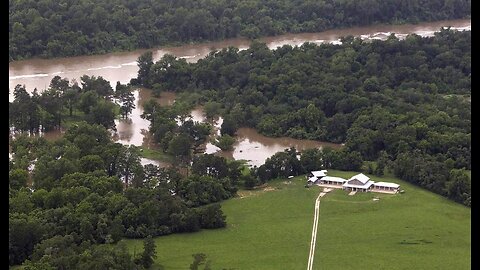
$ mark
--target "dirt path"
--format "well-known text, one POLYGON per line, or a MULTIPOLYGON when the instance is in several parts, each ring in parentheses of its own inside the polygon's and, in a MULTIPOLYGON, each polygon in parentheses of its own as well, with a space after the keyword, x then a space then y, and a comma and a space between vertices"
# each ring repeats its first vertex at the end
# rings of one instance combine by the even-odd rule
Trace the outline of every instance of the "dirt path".
POLYGON ((312 235, 310 247, 310 249, 308 261, 307 270, 312 270, 313 268, 313 264, 315 249, 316 239, 318 224, 319 213, 320 199, 322 197, 326 194, 325 192, 321 192, 317 198, 315 202, 314 223, 313 221, 312 235))

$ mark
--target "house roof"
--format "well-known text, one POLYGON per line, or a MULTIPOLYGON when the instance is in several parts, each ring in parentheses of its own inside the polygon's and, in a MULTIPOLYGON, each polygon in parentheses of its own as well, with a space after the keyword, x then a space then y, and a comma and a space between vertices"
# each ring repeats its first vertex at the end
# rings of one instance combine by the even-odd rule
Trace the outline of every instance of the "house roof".
POLYGON ((368 182, 362 185, 358 185, 346 183, 341 186, 345 187, 358 188, 368 189, 370 186, 374 184, 374 182, 372 181, 368 181, 368 182))
POLYGON ((315 177, 310 177, 308 180, 308 181, 313 182, 317 181, 318 179, 315 177))
POLYGON ((363 183, 364 184, 368 182, 370 178, 367 176, 361 173, 356 175, 355 175, 351 177, 348 181, 356 179, 363 183))
POLYGON ((321 177, 326 176, 326 170, 323 170, 319 171, 313 171, 311 172, 313 176, 317 177, 321 177))
POLYGON ((400 185, 394 183, 388 182, 377 182, 373 184, 376 186, 381 186, 385 187, 398 188, 400 185))
POLYGON ((346 179, 345 179, 338 177, 326 176, 321 179, 325 181, 340 182, 346 182, 346 179))

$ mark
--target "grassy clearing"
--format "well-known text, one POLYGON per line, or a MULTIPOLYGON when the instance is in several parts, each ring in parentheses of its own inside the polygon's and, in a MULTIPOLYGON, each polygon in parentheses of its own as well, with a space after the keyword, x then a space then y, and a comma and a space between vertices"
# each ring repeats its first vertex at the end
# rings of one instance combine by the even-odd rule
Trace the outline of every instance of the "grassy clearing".
POLYGON ((141 156, 146 158, 155 160, 171 163, 175 162, 174 161, 174 157, 165 153, 160 150, 158 150, 142 146, 140 146, 141 152, 140 151, 141 156))
MULTIPOLYGON (((364 193, 346 197, 345 192, 338 190, 324 197, 321 203, 316 255, 317 268, 328 269, 470 269, 471 247, 471 209, 448 200, 442 197, 389 176, 380 178, 373 175, 372 179, 395 182, 400 184, 405 193, 393 195, 374 193, 364 193), (372 201, 373 197, 378 197, 380 201, 372 201)), ((335 175, 349 177, 355 173, 331 171, 335 175)))
MULTIPOLYGON (((345 191, 336 190, 322 198, 314 264, 315 269, 470 269, 471 247, 471 209, 450 201, 442 197, 389 176, 380 178, 372 176, 373 181, 392 181, 400 184, 406 193, 401 194, 358 193, 349 197, 345 191), (380 201, 372 201, 373 197, 379 197, 380 201)), ((314 202, 320 191, 319 187, 304 188, 305 177, 296 177, 289 180, 274 180, 264 187, 253 191, 239 191, 239 197, 223 202, 222 207, 227 217, 227 228, 216 230, 204 230, 197 233, 172 235, 155 239, 157 246, 157 264, 161 264, 167 269, 188 269, 191 262, 193 253, 205 253, 212 262, 212 269, 304 269, 307 264, 313 217, 314 202)), ((125 240, 131 252, 142 252, 142 240, 125 240)), ((357 173, 329 170, 329 175, 347 178, 357 173)))
MULTIPOLYGON (((305 268, 307 263, 315 198, 320 190, 316 188, 304 189, 304 178, 299 177, 289 183, 284 180, 278 180, 274 181, 264 188, 253 191, 240 191, 238 197, 222 202, 222 208, 227 216, 227 227, 223 229, 211 230, 204 230, 196 233, 171 235, 154 239, 157 245, 157 262, 161 264, 167 269, 189 269, 189 265, 192 261, 192 253, 205 253, 212 262, 212 269, 298 269, 305 268)), ((131 251, 142 252, 142 240, 126 240, 131 251)))

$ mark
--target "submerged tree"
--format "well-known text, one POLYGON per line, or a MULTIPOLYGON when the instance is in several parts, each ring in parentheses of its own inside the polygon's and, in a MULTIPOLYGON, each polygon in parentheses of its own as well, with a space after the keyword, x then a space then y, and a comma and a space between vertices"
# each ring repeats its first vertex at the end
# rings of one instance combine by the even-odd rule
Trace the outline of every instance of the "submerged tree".
POLYGON ((120 102, 121 103, 120 112, 123 118, 127 118, 128 114, 130 114, 135 107, 136 107, 134 102, 135 100, 133 93, 132 94, 131 90, 129 86, 120 84, 118 81, 116 87, 115 92, 115 96, 120 102))

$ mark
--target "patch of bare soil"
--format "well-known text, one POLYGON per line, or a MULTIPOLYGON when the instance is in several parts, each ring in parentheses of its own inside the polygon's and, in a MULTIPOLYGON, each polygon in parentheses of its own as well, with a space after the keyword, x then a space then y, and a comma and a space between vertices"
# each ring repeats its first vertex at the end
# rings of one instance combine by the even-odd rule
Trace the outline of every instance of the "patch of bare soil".
POLYGON ((256 193, 252 191, 238 191, 237 194, 241 199, 252 196, 256 193))
POLYGON ((237 192, 237 194, 241 199, 252 196, 256 196, 257 195, 261 192, 275 191, 277 188, 266 186, 268 185, 264 184, 255 188, 254 190, 242 190, 237 192))

